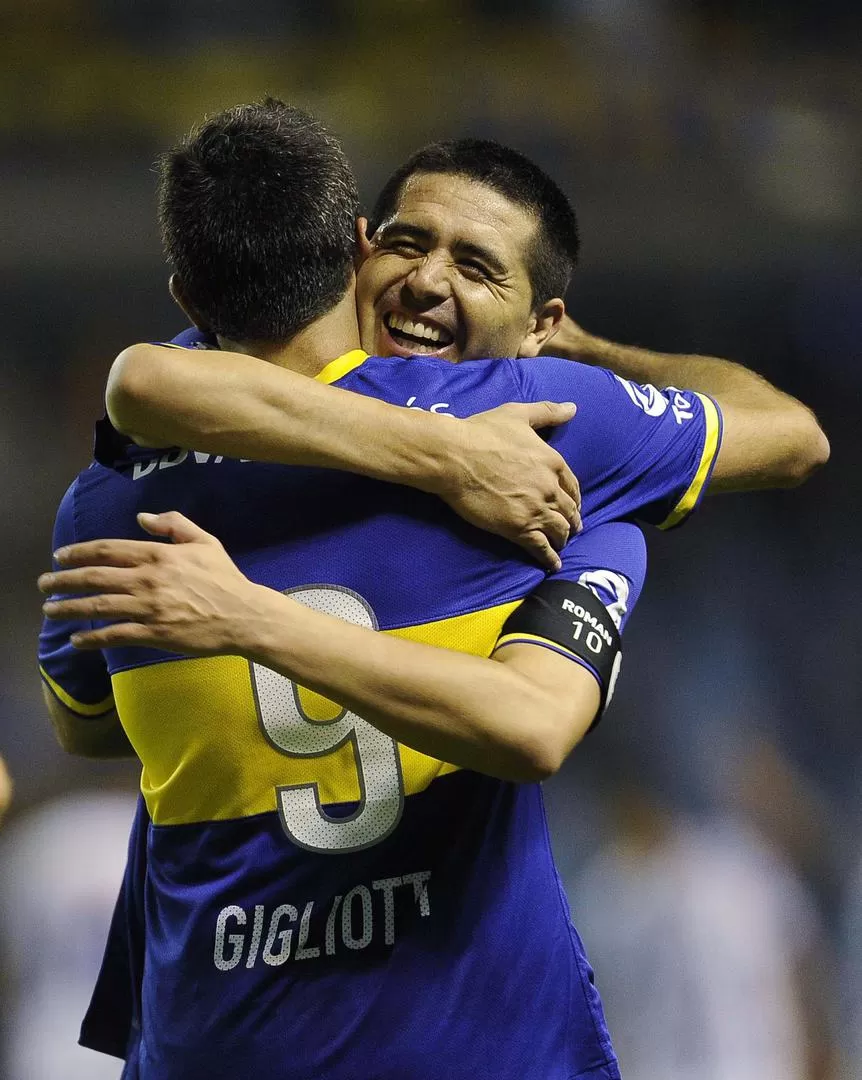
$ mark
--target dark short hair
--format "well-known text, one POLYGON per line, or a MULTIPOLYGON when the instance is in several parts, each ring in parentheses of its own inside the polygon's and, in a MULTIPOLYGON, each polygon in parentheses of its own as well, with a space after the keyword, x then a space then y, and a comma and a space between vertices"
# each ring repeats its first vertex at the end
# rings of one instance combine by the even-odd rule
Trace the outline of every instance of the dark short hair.
POLYGON ((413 175, 425 173, 441 173, 461 176, 486 185, 534 215, 538 227, 532 250, 526 254, 535 307, 552 298, 564 296, 578 258, 579 239, 576 215, 568 199, 558 186, 542 169, 521 153, 491 140, 462 139, 432 143, 416 152, 392 174, 379 195, 369 219, 369 232, 373 232, 395 212, 405 183, 413 175))
POLYGON ((159 159, 159 217, 165 253, 180 277, 189 301, 214 332, 234 340, 277 342, 289 340, 298 330, 332 308, 343 297, 353 269, 359 194, 351 166, 338 140, 311 115, 270 97, 262 102, 237 106, 205 121, 173 149, 159 159))

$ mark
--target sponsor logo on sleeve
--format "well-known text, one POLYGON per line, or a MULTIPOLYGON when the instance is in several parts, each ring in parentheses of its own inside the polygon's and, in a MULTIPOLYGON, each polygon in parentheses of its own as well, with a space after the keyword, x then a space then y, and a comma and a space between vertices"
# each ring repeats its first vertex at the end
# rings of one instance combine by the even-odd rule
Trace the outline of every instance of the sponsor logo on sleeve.
POLYGON ((668 387, 663 391, 650 384, 639 384, 615 375, 633 403, 649 416, 657 418, 661 416, 670 408, 678 426, 694 418, 694 409, 691 398, 675 387, 668 387))
POLYGON ((599 569, 584 572, 578 579, 578 584, 585 586, 604 604, 618 630, 628 609, 628 603, 630 590, 628 580, 623 576, 615 572, 604 569, 599 569))
POLYGON ((658 417, 664 414, 669 405, 669 401, 660 390, 650 384, 640 384, 632 382, 619 376, 615 376, 619 381, 634 404, 648 415, 654 417, 658 417))

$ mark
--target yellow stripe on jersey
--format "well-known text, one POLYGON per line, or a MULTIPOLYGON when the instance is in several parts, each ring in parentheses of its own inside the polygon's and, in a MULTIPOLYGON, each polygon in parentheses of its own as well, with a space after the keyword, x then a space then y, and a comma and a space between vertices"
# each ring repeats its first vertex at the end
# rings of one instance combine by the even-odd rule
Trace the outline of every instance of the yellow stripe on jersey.
MULTIPOLYGON (((325 755, 300 757, 278 750, 264 735, 256 706, 249 663, 238 656, 171 660, 123 671, 113 676, 114 695, 123 725, 143 765, 141 785, 153 822, 166 825, 238 818, 276 810, 276 787, 317 784, 321 806, 360 800, 361 795, 352 738, 325 755)), ((386 631, 398 637, 486 657, 491 654, 505 620, 520 601, 426 624, 386 631)), ((399 744, 404 793, 410 796, 427 788, 435 778, 458 768, 399 744)), ((313 692, 299 687, 300 702, 307 716, 317 721, 331 720, 342 712, 338 706, 313 692)))
POLYGON ((536 644, 547 647, 564 654, 579 663, 583 663, 582 658, 576 653, 557 642, 538 635, 527 633, 514 632, 500 637, 496 643, 494 651, 508 644, 536 644))
MULTIPOLYGON (((370 357, 363 349, 354 349, 331 361, 315 376, 316 380, 324 383, 331 384, 336 382, 361 365, 370 357)), ((172 343, 161 343, 160 347, 185 350, 185 346, 172 343)))
POLYGON ((88 704, 79 701, 72 696, 49 675, 40 664, 40 673, 42 678, 59 701, 68 709, 84 717, 96 717, 104 714, 114 708, 114 698, 112 693, 107 695, 102 701, 94 704, 88 704))
POLYGON ((716 455, 719 443, 720 423, 717 408, 711 399, 701 394, 697 394, 704 408, 706 427, 706 434, 700 462, 696 473, 690 485, 669 516, 658 526, 662 529, 668 529, 680 523, 696 505, 716 455))
POLYGON ((314 378, 318 381, 330 384, 336 382, 361 365, 368 359, 368 354, 360 349, 355 349, 329 362, 314 378))

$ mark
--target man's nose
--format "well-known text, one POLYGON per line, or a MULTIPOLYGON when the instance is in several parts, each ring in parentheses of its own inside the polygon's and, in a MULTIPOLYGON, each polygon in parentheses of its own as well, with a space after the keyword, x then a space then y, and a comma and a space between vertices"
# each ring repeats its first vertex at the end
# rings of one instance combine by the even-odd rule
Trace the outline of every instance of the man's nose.
POLYGON ((433 306, 447 299, 451 293, 451 284, 446 261, 429 253, 408 274, 402 287, 402 299, 406 306, 418 308, 433 306))

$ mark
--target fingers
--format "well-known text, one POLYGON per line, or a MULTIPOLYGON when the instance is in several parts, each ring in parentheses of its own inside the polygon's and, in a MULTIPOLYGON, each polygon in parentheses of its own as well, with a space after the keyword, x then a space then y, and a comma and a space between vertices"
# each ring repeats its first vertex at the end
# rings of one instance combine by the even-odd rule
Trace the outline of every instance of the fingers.
POLYGON ((103 594, 57 600, 47 600, 42 607, 43 612, 48 618, 73 620, 84 619, 106 620, 127 619, 147 619, 153 616, 153 602, 126 594, 101 593, 103 594))
POLYGON ((84 542, 59 549, 54 552, 54 558, 63 568, 95 565, 130 568, 154 562, 164 555, 165 545, 155 542, 115 539, 84 542))
POLYGON ((581 503, 581 494, 579 482, 577 478, 569 466, 566 463, 561 470, 559 476, 559 482, 564 491, 572 498, 578 509, 580 509, 581 503))
POLYGON ((40 590, 45 594, 60 593, 76 593, 93 592, 124 593, 129 592, 136 580, 129 572, 129 568, 103 567, 88 567, 47 573, 40 576, 37 583, 40 590))
POLYGON ((537 529, 518 537, 517 543, 526 551, 544 568, 553 573, 559 571, 562 565, 560 557, 551 545, 544 533, 537 529))
POLYGON ((568 542, 571 530, 568 518, 557 509, 548 508, 543 520, 536 524, 546 538, 553 549, 557 551, 561 550, 568 542))
POLYGON ((562 489, 572 501, 572 511, 567 516, 575 532, 580 532, 582 528, 581 511, 581 495, 580 486, 577 478, 566 463, 559 473, 559 483, 562 489))
MULTIPOLYGON (((113 539, 84 542, 61 548, 54 552, 54 558, 63 568, 96 565, 131 568, 165 559, 167 546, 162 543, 136 540, 113 539)), ((175 544, 198 543, 221 546, 218 540, 176 510, 160 514, 140 513, 137 519, 142 528, 151 534, 172 540, 175 544)))
POLYGON ((127 646, 158 646, 159 642, 150 627, 135 622, 115 623, 95 630, 72 633, 70 640, 76 649, 87 650, 103 649, 127 646))
POLYGON ((581 518, 578 504, 560 487, 550 511, 561 515, 566 525, 566 534, 559 546, 564 546, 573 535, 581 531, 581 518))
POLYGON ((547 508, 542 521, 528 531, 512 537, 516 543, 531 554, 543 567, 553 572, 559 571, 562 564, 557 552, 565 546, 570 536, 570 525, 568 519, 560 512, 547 508))
POLYGON ((178 544, 196 542, 218 542, 215 537, 208 533, 178 511, 171 511, 158 514, 146 513, 142 512, 137 515, 138 523, 144 530, 152 535, 165 537, 178 544))
POLYGON ((558 426, 571 420, 575 415, 578 406, 571 402, 558 403, 547 401, 526 403, 526 418, 532 428, 538 430, 549 427, 558 426))

